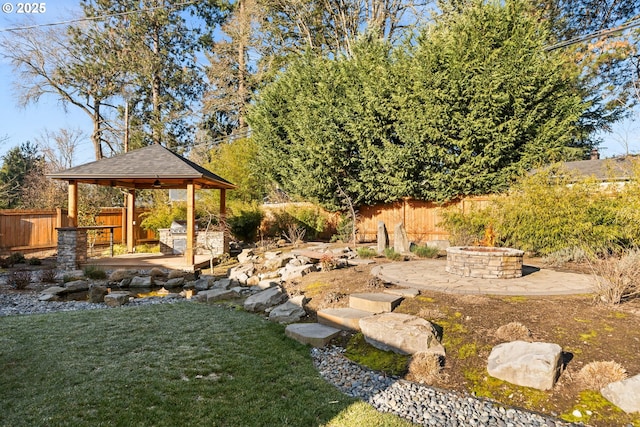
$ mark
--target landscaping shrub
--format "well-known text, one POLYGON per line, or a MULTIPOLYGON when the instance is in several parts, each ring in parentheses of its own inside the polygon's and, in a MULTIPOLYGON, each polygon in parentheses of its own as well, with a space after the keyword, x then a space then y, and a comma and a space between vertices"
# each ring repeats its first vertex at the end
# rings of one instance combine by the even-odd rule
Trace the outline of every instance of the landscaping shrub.
POLYGON ((332 270, 336 268, 338 264, 336 259, 333 254, 329 253, 324 253, 320 259, 320 263, 322 267, 322 271, 328 271, 332 270))
POLYGON ((586 389, 598 391, 602 388, 610 383, 626 379, 627 375, 626 370, 619 364, 613 361, 598 361, 596 362, 591 362, 584 366, 577 374, 576 379, 583 389, 586 389))
POLYGON ((32 258, 28 258, 26 261, 27 265, 34 266, 38 266, 42 264, 41 260, 38 258, 34 257, 32 258))
POLYGON ((11 266, 15 265, 16 264, 21 264, 26 262, 26 260, 24 254, 20 252, 12 252, 7 258, 7 263, 11 266))
POLYGON ((245 205, 244 206, 233 210, 231 215, 227 217, 227 222, 230 232, 239 240, 247 242, 254 242, 257 237, 259 228, 264 216, 263 212, 258 206, 245 205))
MULTIPOLYGON (((146 243, 141 245, 137 245, 135 248, 135 252, 138 253, 160 253, 160 245, 158 244, 148 244, 146 243)), ((114 254, 115 256, 115 252, 114 250, 114 254)))
POLYGON ((162 191, 153 191, 154 206, 153 209, 147 212, 141 213, 142 220, 139 225, 146 230, 152 230, 156 233, 158 229, 165 228, 169 228, 172 222, 178 220, 186 220, 187 214, 187 207, 185 202, 170 202, 168 192, 162 191))
POLYGON ((481 240, 485 229, 490 222, 489 209, 475 209, 464 214, 458 207, 450 207, 442 212, 442 220, 441 224, 449 234, 449 241, 452 246, 464 246, 471 245, 481 240))
POLYGON ((360 258, 367 259, 377 256, 377 251, 371 248, 367 247, 360 247, 358 248, 357 249, 357 253, 360 258))
POLYGON ((107 279, 107 275, 105 271, 101 268, 95 265, 87 265, 83 270, 84 276, 90 279, 97 280, 107 279))
POLYGON ((619 256, 612 256, 606 259, 600 259, 589 262, 594 273, 596 283, 595 292, 598 301, 604 304, 611 305, 619 304, 620 302, 640 296, 640 249, 633 249, 626 252, 619 256))
POLYGON ((275 237, 282 236, 290 240, 291 232, 300 229, 304 229, 304 235, 310 240, 317 239, 320 234, 324 231, 328 224, 327 214, 323 210, 316 206, 300 206, 292 205, 282 209, 275 209, 270 212, 268 219, 263 227, 267 235, 275 237))
POLYGON ((31 271, 27 270, 18 270, 11 272, 7 278, 7 284, 15 289, 22 290, 27 288, 31 281, 31 271))
POLYGON ((443 376, 442 371, 442 361, 440 356, 432 353, 420 352, 412 356, 408 365, 408 371, 406 377, 407 380, 428 385, 432 385, 441 380, 443 376))
POLYGON ((392 248, 385 248, 384 253, 385 257, 393 261, 399 261, 404 260, 404 256, 401 254, 397 252, 392 248))
POLYGON ((352 238, 353 230, 353 220, 350 216, 346 215, 341 215, 336 226, 336 233, 331 237, 331 241, 334 242, 338 241, 345 242, 351 242, 352 238))
POLYGON ((46 283, 55 283, 56 281, 56 277, 57 273, 55 269, 56 268, 47 268, 43 270, 42 270, 40 274, 40 278, 41 282, 46 283))
POLYGON ((437 258, 440 252, 439 248, 431 246, 425 245, 415 245, 411 247, 411 252, 421 258, 437 258))
POLYGON ((463 245, 481 241, 486 228, 491 225, 495 232, 497 245, 513 247, 536 254, 547 256, 552 259, 582 257, 581 250, 588 256, 593 256, 616 253, 633 244, 640 236, 640 228, 636 225, 640 217, 640 196, 631 193, 640 189, 636 181, 621 189, 613 186, 604 191, 596 180, 574 176, 560 168, 548 168, 524 177, 514 185, 508 194, 494 197, 487 207, 462 213, 457 206, 444 210, 442 225, 451 235, 452 245, 463 245))
POLYGON ((531 337, 531 332, 526 326, 519 322, 510 322, 510 323, 500 326, 496 331, 494 335, 499 341, 506 342, 519 340, 526 341, 530 341, 531 337))
POLYGON ((562 249, 558 251, 553 252, 543 257, 543 263, 554 266, 560 266, 568 262, 585 262, 590 258, 586 250, 580 247, 568 247, 562 249))

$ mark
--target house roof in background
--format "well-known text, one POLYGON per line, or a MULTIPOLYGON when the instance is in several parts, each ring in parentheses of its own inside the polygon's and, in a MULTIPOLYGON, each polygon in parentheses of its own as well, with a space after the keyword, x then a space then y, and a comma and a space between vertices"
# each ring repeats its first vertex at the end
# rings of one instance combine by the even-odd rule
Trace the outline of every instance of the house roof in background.
POLYGON ((235 185, 206 169, 158 144, 154 144, 149 146, 111 157, 88 163, 47 175, 49 178, 107 186, 138 189, 169 189, 186 188, 187 182, 193 182, 197 188, 222 189, 235 189, 235 185))
POLYGON ((634 163, 640 160, 637 156, 624 156, 615 158, 601 159, 594 159, 578 161, 565 162, 562 164, 566 170, 583 176, 592 177, 602 181, 622 181, 631 179, 633 175, 634 163))

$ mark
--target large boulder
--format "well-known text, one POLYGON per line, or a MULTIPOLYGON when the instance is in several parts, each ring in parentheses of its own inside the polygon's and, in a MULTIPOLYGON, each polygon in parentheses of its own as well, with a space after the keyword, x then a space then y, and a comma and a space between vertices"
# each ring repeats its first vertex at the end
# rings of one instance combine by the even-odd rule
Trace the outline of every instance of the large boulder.
POLYGON ((245 249, 237 256, 238 262, 242 264, 245 263, 259 259, 258 258, 254 253, 254 249, 248 248, 250 249, 245 249))
POLYGON ((612 403, 627 413, 632 413, 636 412, 640 413, 640 374, 633 377, 623 380, 611 383, 601 389, 601 394, 612 403))
POLYGON ((208 290, 210 287, 210 282, 208 277, 201 277, 194 282, 194 289, 197 291, 201 291, 208 290))
POLYGON ((299 295, 273 308, 269 314, 269 320, 283 324, 288 324, 297 322, 306 316, 306 312, 304 308, 304 305, 307 300, 303 295, 299 295))
POLYGON ((83 292, 88 290, 89 288, 89 282, 85 280, 74 280, 76 281, 71 281, 64 284, 64 287, 67 293, 78 292, 83 292))
POLYGON ((399 222, 395 227, 394 232, 394 251, 398 253, 410 253, 410 246, 406 230, 403 222, 399 222))
POLYGON ((99 284, 90 284, 88 292, 88 301, 91 303, 99 303, 104 302, 104 298, 108 293, 107 287, 99 284))
POLYGON ((229 269, 228 279, 235 280, 245 285, 250 276, 254 275, 255 271, 255 267, 253 263, 246 264, 242 264, 238 266, 229 269))
POLYGON ((178 288, 183 286, 185 282, 184 277, 176 277, 174 278, 168 279, 164 284, 164 288, 169 289, 178 288))
POLYGON ((420 352, 425 352, 445 356, 445 350, 442 345, 436 328, 428 321, 416 316, 398 313, 382 313, 384 314, 370 316, 360 319, 359 325, 366 341, 375 347, 387 351, 392 351, 401 354, 414 354, 420 352))
POLYGON ((107 306, 112 307, 116 307, 121 306, 127 304, 130 300, 130 295, 126 292, 113 292, 104 296, 104 301, 107 306))
POLYGON ((269 308, 280 304, 287 300, 287 295, 280 286, 276 286, 249 296, 244 303, 244 310, 252 312, 264 311, 269 308))
POLYGON ((377 250, 378 254, 383 254, 388 245, 388 235, 384 221, 378 221, 377 230, 377 250))
POLYGON ((490 375, 513 384, 529 387, 541 390, 549 390, 553 387, 560 373, 562 348, 558 345, 552 343, 536 342, 514 341, 497 345, 492 350, 489 356, 487 370, 490 375))
POLYGON ((285 266, 290 260, 294 258, 294 255, 291 253, 285 253, 268 259, 265 261, 264 266, 267 270, 276 270, 285 266))
POLYGON ((281 276, 281 280, 284 281, 291 280, 296 278, 300 278, 311 272, 317 271, 317 267, 313 264, 293 265, 291 262, 279 270, 281 276))
POLYGON ((230 290, 218 288, 208 290, 204 291, 198 293, 196 297, 198 301, 213 303, 219 301, 226 300, 235 299, 241 296, 239 293, 234 290, 230 290))
POLYGON ((49 301, 60 301, 60 296, 64 294, 67 290, 63 287, 59 286, 52 286, 41 291, 37 299, 44 302, 49 301))
POLYGON ((131 281, 129 284, 130 289, 131 288, 151 288, 153 285, 152 277, 150 276, 136 276, 131 279, 131 281))

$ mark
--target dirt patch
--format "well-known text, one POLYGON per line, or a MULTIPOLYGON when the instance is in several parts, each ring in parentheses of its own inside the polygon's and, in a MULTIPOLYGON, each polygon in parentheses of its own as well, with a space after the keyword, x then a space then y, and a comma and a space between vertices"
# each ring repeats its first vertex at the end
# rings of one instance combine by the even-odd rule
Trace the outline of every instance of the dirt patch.
MULTIPOLYGON (((587 392, 577 379, 579 371, 588 363, 596 361, 614 361, 622 365, 630 376, 640 374, 640 300, 618 306, 614 309, 595 305, 592 296, 564 296, 544 297, 465 295, 447 294, 422 290, 417 298, 406 298, 395 311, 420 316, 442 327, 444 344, 447 352, 444 374, 435 386, 497 400, 502 403, 597 426, 640 425, 640 415, 624 415, 599 398, 599 393, 587 392), (508 384, 488 376, 486 369, 487 358, 492 348, 501 342, 496 333, 499 327, 518 321, 531 332, 531 340, 556 343, 563 348, 565 368, 553 390, 544 392, 508 384), (570 417, 576 409, 582 412, 582 418, 570 417)), ((375 264, 310 274, 294 282, 286 284, 287 291, 294 294, 304 293, 311 299, 308 307, 314 312, 323 308, 348 306, 348 294, 356 292, 373 292, 393 287, 371 277, 370 271, 377 264, 389 261, 376 257, 375 264)), ((585 265, 564 265, 561 270, 586 273, 588 269, 585 265)), ((524 262, 540 265, 539 260, 528 260, 524 262)))

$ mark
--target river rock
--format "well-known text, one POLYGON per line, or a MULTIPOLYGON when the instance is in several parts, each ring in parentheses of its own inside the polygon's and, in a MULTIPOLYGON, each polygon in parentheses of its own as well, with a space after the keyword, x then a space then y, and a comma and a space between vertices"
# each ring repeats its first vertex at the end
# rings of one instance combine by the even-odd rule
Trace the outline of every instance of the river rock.
POLYGON ((416 316, 399 313, 385 313, 377 315, 360 318, 359 325, 366 341, 375 347, 385 351, 392 351, 401 354, 414 354, 420 352, 425 352, 445 356, 445 350, 440 342, 440 338, 434 325, 426 320, 416 316))
POLYGON ((280 286, 276 286, 249 296, 244 303, 244 310, 252 312, 264 311, 267 309, 283 303, 287 299, 287 295, 280 286))
POLYGON ((640 413, 640 374, 633 377, 611 383, 601 389, 601 394, 612 403, 627 413, 632 413, 636 412, 640 413))
POLYGON ((487 370, 490 375, 497 378, 517 385, 535 388, 541 390, 549 390, 553 387, 560 373, 562 348, 558 345, 552 343, 536 342, 514 341, 495 346, 489 356, 487 370))

